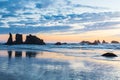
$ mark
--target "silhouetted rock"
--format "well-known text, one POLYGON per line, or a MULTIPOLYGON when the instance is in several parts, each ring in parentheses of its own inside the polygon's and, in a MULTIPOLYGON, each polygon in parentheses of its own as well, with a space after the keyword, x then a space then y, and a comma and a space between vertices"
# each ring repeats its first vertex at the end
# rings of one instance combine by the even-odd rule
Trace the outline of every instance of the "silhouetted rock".
POLYGON ((102 42, 102 44, 107 44, 108 42, 107 43, 104 39, 102 42))
POLYGON ((45 42, 41 39, 40 39, 37 37, 30 34, 31 35, 27 36, 25 42, 23 42, 22 34, 16 34, 14 43, 13 41, 11 32, 10 34, 9 32, 9 37, 7 43, 4 44, 9 45, 23 44, 34 44, 41 45, 45 45, 45 42))
POLYGON ((9 37, 7 41, 6 45, 12 45, 13 43, 12 35, 13 34, 9 33, 9 37))
POLYGON ((24 44, 34 44, 41 45, 45 45, 45 42, 41 39, 40 39, 37 37, 30 34, 31 35, 27 36, 25 41, 24 44))
POLYGON ((88 43, 91 45, 96 45, 100 44, 100 41, 98 40, 96 40, 92 43, 88 43))
POLYGON ((23 41, 22 34, 16 34, 15 40, 16 39, 14 42, 14 44, 23 44, 23 41))
POLYGON ((100 41, 99 40, 95 40, 94 42, 87 41, 83 41, 79 44, 86 45, 86 44, 89 45, 96 45, 100 44, 100 41))
POLYGON ((92 42, 86 41, 81 41, 80 44, 84 45, 89 44, 92 42))
POLYGON ((66 41, 65 43, 61 43, 64 45, 67 45, 66 41))
POLYGON ((117 55, 113 53, 106 53, 101 56, 108 57, 117 57, 117 55))
POLYGON ((61 42, 57 42, 57 43, 54 44, 56 45, 62 45, 62 43, 61 42))
POLYGON ((117 41, 111 41, 111 43, 120 43, 117 41))
POLYGON ((102 43, 98 40, 95 40, 97 44, 101 44, 102 43))

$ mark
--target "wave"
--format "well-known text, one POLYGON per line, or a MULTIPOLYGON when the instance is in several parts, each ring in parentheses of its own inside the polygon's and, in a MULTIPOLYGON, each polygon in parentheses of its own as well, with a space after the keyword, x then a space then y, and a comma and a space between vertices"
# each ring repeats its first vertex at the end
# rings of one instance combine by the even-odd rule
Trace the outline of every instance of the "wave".
POLYGON ((82 57, 88 57, 93 58, 99 60, 113 60, 115 61, 120 60, 120 58, 118 57, 119 58, 113 59, 109 59, 101 57, 102 54, 106 52, 112 52, 116 54, 116 52, 119 57, 120 56, 120 49, 119 51, 120 47, 120 44, 112 44, 96 45, 87 45, 75 44, 59 45, 48 44, 46 45, 10 45, 12 46, 4 45, 0 45, 0 50, 9 50, 20 51, 18 50, 22 51, 20 50, 25 51, 39 51, 37 52, 42 51, 53 52, 58 53, 62 53, 67 56, 82 57))
POLYGON ((87 45, 75 44, 61 45, 57 45, 49 44, 47 45, 14 45, 10 46, 6 45, 0 45, 0 50, 6 50, 4 49, 9 50, 15 49, 26 50, 40 50, 53 49, 114 49, 119 50, 120 48, 120 44, 107 44, 93 45, 87 45))

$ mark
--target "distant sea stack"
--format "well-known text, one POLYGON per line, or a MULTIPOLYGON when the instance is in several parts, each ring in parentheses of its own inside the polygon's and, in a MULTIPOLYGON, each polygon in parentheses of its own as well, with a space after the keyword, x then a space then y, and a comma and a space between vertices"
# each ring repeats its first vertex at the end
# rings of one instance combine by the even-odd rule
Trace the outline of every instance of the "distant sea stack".
POLYGON ((57 42, 53 45, 66 45, 68 43, 64 42, 66 43, 57 42))
POLYGON ((56 42, 55 45, 62 45, 62 43, 60 42, 56 42))
POLYGON ((13 41, 12 35, 13 34, 9 33, 9 37, 7 41, 8 42, 4 44, 8 45, 12 45, 25 44, 32 44, 41 45, 45 45, 45 42, 43 41, 44 40, 37 37, 30 34, 31 35, 26 36, 26 39, 24 43, 23 40, 23 35, 21 34, 16 34, 15 37, 15 41, 13 41))
POLYGON ((95 40, 92 44, 91 42, 91 45, 96 45, 101 44, 99 40, 95 40))
POLYGON ((116 41, 111 41, 111 43, 116 43, 116 44, 120 42, 116 41))
POLYGON ((102 42, 102 44, 108 44, 108 41, 107 43, 104 39, 102 42))
POLYGON ((94 42, 86 41, 81 41, 80 44, 85 45, 96 45, 101 44, 99 40, 95 40, 94 42))

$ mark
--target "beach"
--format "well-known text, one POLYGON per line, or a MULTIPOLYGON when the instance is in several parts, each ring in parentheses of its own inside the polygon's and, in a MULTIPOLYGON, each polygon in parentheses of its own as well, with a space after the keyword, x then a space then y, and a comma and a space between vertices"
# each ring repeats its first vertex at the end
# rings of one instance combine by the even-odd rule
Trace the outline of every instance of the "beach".
POLYGON ((119 4, 120 6, 120 0, 106 0, 0 0, 0 80, 120 80, 120 9, 119 4))
POLYGON ((10 46, 4 45, 0 45, 0 80, 119 80, 120 78, 120 67, 119 63, 120 59, 120 55, 119 44, 115 44, 97 45, 87 45, 73 44, 61 45, 57 46, 57 45, 48 44, 46 45, 14 45, 10 46), (112 52, 119 56, 115 58, 108 58, 101 56, 101 55, 106 52, 112 52), (116 47, 113 46, 117 45, 116 46, 116 47))

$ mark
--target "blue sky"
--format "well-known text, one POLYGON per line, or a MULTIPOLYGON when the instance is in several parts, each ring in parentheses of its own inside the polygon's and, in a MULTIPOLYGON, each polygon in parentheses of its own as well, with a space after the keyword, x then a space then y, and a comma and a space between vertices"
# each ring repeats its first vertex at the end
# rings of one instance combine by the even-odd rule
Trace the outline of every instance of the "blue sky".
MULTIPOLYGON (((9 32, 14 33, 20 33, 29 34, 27 33, 47 34, 51 33, 52 34, 63 35, 82 34, 93 31, 103 30, 120 29, 119 24, 120 26, 120 7, 119 9, 120 0, 115 0, 117 1, 111 0, 68 0, 18 0, 0 0, 0 34, 8 34, 9 32)), ((119 33, 116 33, 112 35, 119 35, 119 33)))

